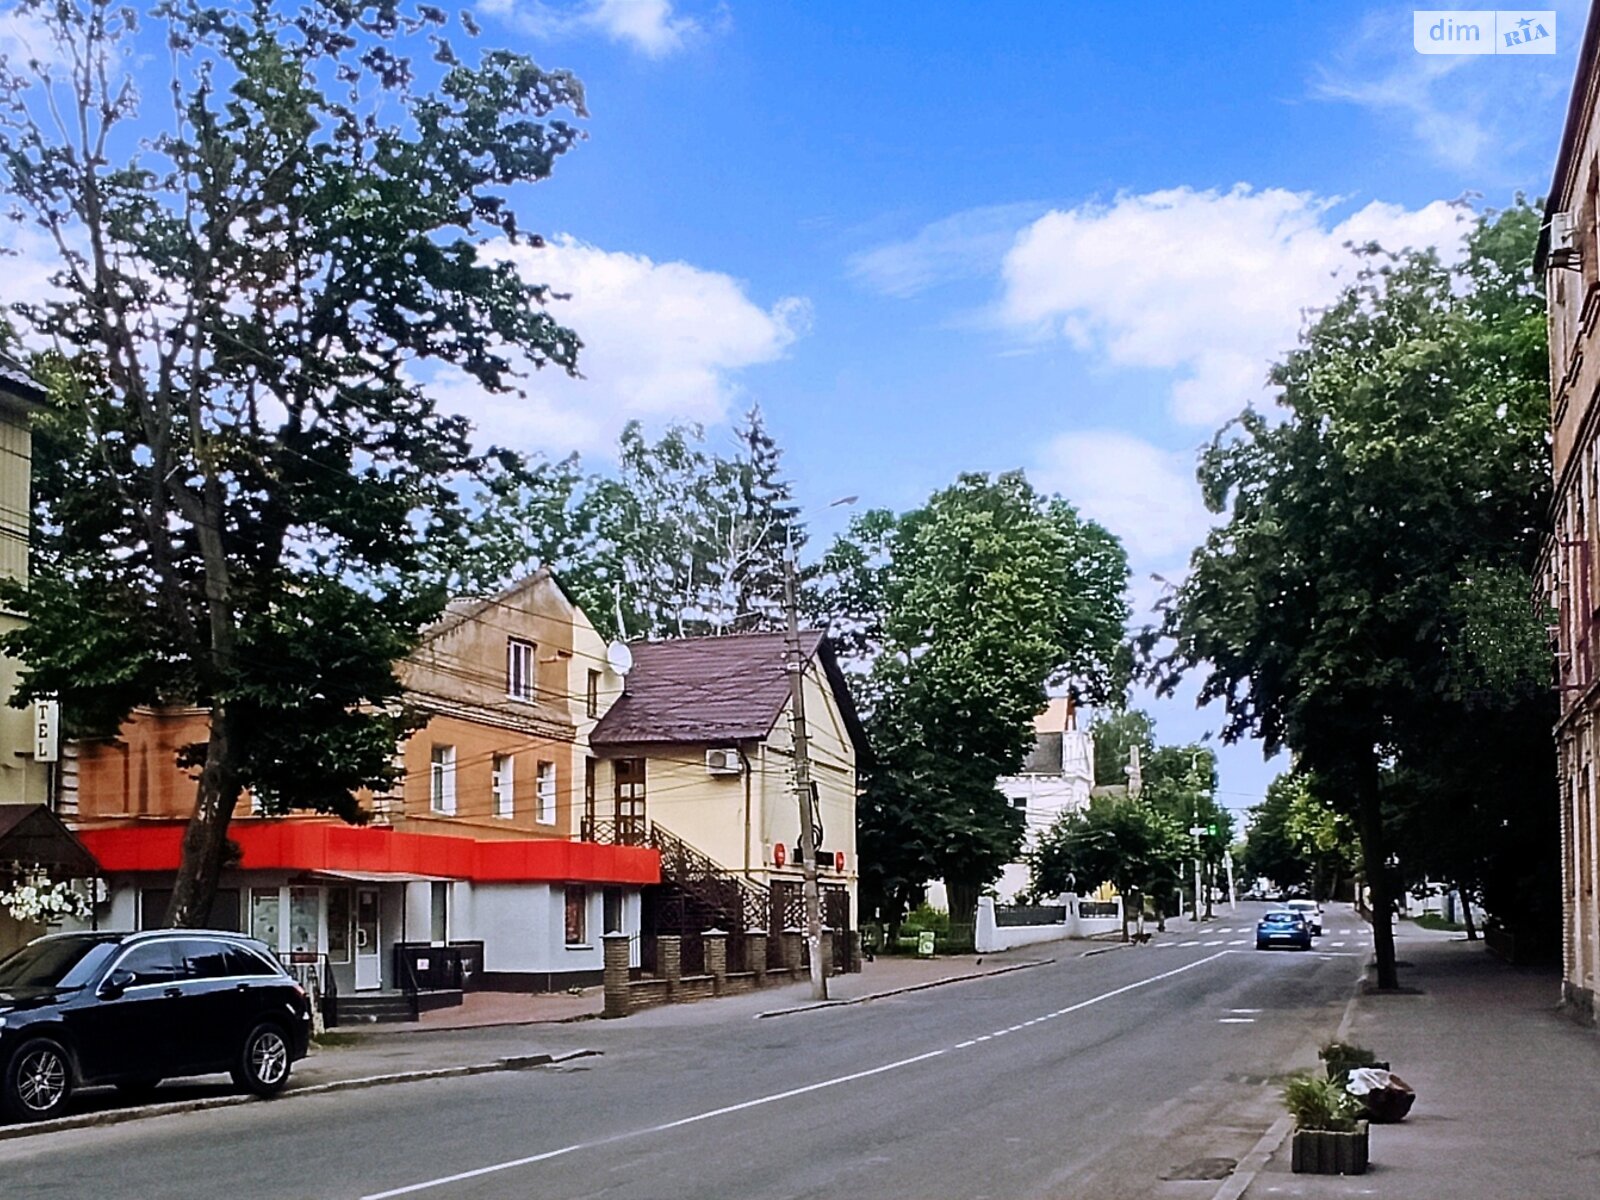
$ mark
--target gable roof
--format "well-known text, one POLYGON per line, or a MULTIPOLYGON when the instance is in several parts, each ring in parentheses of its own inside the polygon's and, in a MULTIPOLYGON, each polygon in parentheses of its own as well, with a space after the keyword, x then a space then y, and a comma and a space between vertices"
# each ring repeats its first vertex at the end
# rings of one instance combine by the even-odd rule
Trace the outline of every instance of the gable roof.
POLYGON ((56 814, 41 804, 2 804, 0 808, 0 861, 42 866, 73 877, 87 877, 98 873, 99 865, 93 856, 56 814))
MULTIPOLYGON (((778 631, 632 643, 633 663, 624 692, 591 732, 590 741, 596 748, 668 743, 736 742, 768 737, 789 699, 786 635, 778 631)), ((799 637, 804 660, 819 659, 859 758, 866 756, 867 744, 847 686, 829 641, 819 631, 803 631, 799 637)))

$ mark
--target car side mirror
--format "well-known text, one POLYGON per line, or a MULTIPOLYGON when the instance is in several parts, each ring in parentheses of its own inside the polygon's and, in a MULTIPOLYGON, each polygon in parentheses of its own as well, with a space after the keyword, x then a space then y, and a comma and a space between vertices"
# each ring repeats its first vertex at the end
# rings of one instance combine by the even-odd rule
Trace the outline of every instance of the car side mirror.
POLYGON ((117 998, 136 982, 137 978, 134 972, 123 968, 117 968, 111 972, 99 989, 99 994, 103 997, 109 999, 117 998))

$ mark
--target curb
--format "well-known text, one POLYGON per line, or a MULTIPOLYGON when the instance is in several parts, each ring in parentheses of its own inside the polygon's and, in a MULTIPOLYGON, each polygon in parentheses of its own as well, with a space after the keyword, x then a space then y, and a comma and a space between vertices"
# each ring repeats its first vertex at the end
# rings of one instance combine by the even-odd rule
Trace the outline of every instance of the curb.
POLYGON ((1284 1142, 1292 1129, 1292 1121, 1289 1116, 1279 1118, 1262 1136, 1237 1167, 1212 1196, 1210 1200, 1238 1200, 1284 1142))
POLYGON ((756 1020, 830 1008, 851 1006, 889 997, 938 987, 953 983, 994 977, 1050 964, 1057 960, 1045 959, 1010 965, 995 970, 970 973, 878 992, 846 1000, 830 1000, 757 1013, 756 1020))
POLYGON ((1136 943, 1119 943, 1083 952, 1078 957, 1084 958, 1103 954, 1125 949, 1132 949, 1136 943))
MULTIPOLYGON (((535 1054, 504 1057, 490 1062, 345 1079, 287 1089, 274 1099, 280 1101, 300 1097, 371 1088, 388 1085, 520 1070, 556 1064, 579 1058, 602 1055, 602 1050, 581 1049, 557 1054, 535 1054)), ((257 1096, 233 1094, 79 1114, 36 1123, 0 1125, 0 1141, 62 1131, 115 1125, 148 1118, 255 1103, 257 1096)))

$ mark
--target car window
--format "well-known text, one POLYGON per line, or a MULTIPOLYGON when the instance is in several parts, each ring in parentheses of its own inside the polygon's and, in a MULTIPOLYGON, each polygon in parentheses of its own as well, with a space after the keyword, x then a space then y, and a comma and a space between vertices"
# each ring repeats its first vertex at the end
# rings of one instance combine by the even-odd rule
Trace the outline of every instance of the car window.
POLYGON ((114 948, 114 944, 103 941, 74 937, 44 939, 25 946, 0 962, 0 989, 31 987, 81 987, 114 948))
POLYGON ((230 943, 226 948, 229 976, 257 977, 276 976, 278 973, 274 967, 266 961, 257 953, 243 946, 230 943))
POLYGON ((183 963, 185 976, 190 979, 213 979, 224 978, 233 973, 228 968, 226 945, 216 941, 196 939, 178 942, 178 954, 183 963))
POLYGON ((117 968, 132 972, 135 977, 133 987, 175 981, 181 977, 182 967, 175 953, 175 941, 170 939, 139 944, 131 949, 116 964, 117 968))

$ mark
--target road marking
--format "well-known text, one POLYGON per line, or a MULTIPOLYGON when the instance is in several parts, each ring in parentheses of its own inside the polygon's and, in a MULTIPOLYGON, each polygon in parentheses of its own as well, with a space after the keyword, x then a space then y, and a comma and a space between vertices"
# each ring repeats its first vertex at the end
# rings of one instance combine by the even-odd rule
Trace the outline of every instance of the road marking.
POLYGON ((1204 942, 1205 947, 1213 947, 1222 946, 1225 942, 1221 939, 1204 942))
POLYGON ((1255 1023, 1255 1018, 1249 1017, 1226 1017, 1218 1019, 1218 1023, 1229 1024, 1244 1024, 1255 1023))
MULTIPOLYGON (((365 1195, 360 1200, 386 1200, 468 1181, 590 1149, 680 1128, 739 1112, 764 1106, 912 1066, 988 1040, 999 1034, 982 1036, 966 1042, 874 1067, 648 1127, 624 1132, 420 1182, 365 1195)), ((1204 966, 1234 952, 1223 950, 1216 953, 1098 995, 1059 1010, 1053 1015, 1066 1015, 1204 966)))
POLYGON ((1263 1010, 1259 1008, 1234 1008, 1228 1010, 1229 1013, 1238 1015, 1243 1014, 1260 1014, 1263 1010))
POLYGON ((1199 940, 1190 940, 1179 944, 1185 947, 1199 946, 1200 944, 1199 940))
POLYGON ((1229 946, 1243 946, 1247 944, 1247 939, 1239 939, 1228 942, 1229 946))
POLYGON ((1332 948, 1343 948, 1347 943, 1343 940, 1337 940, 1329 943, 1332 948))

